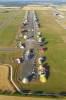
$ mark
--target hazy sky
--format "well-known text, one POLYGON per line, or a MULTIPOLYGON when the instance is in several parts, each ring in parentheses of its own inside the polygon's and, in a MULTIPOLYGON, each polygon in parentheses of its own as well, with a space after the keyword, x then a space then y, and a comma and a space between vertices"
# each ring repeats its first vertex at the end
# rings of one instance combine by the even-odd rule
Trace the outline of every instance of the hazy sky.
POLYGON ((64 1, 62 2, 66 1, 66 0, 0 0, 1 1, 64 1))
MULTIPOLYGON (((0 0, 1 1, 39 1, 37 0, 0 0)), ((47 0, 38 0, 41 1, 49 1, 47 0)))

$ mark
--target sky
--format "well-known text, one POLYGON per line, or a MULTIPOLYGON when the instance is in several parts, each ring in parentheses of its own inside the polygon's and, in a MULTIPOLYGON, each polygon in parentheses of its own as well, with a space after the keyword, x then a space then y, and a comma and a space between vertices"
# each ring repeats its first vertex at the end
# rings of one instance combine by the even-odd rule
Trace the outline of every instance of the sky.
POLYGON ((1 1, 9 1, 7 2, 12 1, 58 1, 63 2, 61 1, 65 2, 66 0, 0 0, 1 1))

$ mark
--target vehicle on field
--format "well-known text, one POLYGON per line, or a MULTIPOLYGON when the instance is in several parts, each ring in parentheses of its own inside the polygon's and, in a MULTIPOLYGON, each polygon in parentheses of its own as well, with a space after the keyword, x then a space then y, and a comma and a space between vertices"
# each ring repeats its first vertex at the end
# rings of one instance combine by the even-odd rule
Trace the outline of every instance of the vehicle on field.
POLYGON ((34 56, 34 49, 29 49, 31 50, 27 50, 25 55, 27 59, 28 60, 32 59, 34 56))
POLYGON ((28 24, 27 20, 26 19, 23 23, 24 26, 28 24))
POLYGON ((27 84, 29 82, 27 78, 23 78, 22 82, 23 84, 27 84))
POLYGON ((25 49, 25 43, 21 43, 21 42, 20 40, 19 47, 21 49, 25 49))
POLYGON ((46 77, 44 73, 43 73, 39 76, 40 78, 40 82, 44 83, 48 82, 47 81, 46 77))
POLYGON ((27 39, 27 35, 24 35, 24 39, 27 39))
POLYGON ((46 57, 42 56, 44 57, 39 57, 38 60, 38 64, 42 64, 45 60, 46 62, 46 57))
POLYGON ((24 58, 22 56, 21 58, 17 58, 16 61, 19 65, 20 64, 24 62, 24 58))
POLYGON ((22 29, 21 33, 28 32, 28 30, 26 29, 22 29))

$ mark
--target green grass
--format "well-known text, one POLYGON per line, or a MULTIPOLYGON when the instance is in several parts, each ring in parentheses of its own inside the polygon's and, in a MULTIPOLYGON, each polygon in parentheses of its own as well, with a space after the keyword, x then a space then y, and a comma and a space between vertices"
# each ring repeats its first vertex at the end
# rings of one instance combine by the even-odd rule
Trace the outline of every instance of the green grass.
POLYGON ((0 13, 1 15, 0 22, 1 20, 0 31, 0 47, 9 47, 14 45, 16 41, 16 35, 20 33, 18 33, 19 31, 19 26, 21 25, 24 15, 25 12, 21 10, 17 10, 19 11, 10 11, 7 13, 0 13), (2 17, 5 16, 4 18, 2 17), (2 18, 3 18, 3 19, 2 20, 2 18))
MULTIPOLYGON (((47 46, 48 48, 47 52, 44 54, 46 55, 48 60, 47 61, 50 66, 50 76, 47 82, 48 83, 43 84, 38 82, 34 83, 31 83, 27 85, 23 85, 21 82, 19 85, 18 81, 18 77, 19 73, 18 74, 19 70, 18 72, 19 66, 15 63, 15 59, 18 57, 21 57, 22 53, 22 52, 18 50, 19 51, 5 52, 1 52, 0 50, 0 62, 3 64, 11 64, 13 66, 14 70, 14 74, 13 74, 15 82, 16 82, 17 79, 17 84, 22 88, 33 90, 41 90, 45 92, 54 92, 58 93, 56 92, 66 91, 66 44, 62 38, 64 36, 66 36, 66 30, 65 30, 59 25, 57 23, 55 20, 56 19, 52 16, 52 12, 47 10, 48 11, 37 11, 37 14, 39 18, 41 25, 40 31, 42 32, 44 37, 45 37, 48 42, 47 46)), ((16 41, 16 35, 18 34, 19 26, 21 25, 24 14, 25 13, 21 11, 23 10, 19 10, 18 12, 14 11, 10 11, 9 13, 0 13, 1 16, 6 16, 4 17, 0 17, 0 20, 3 21, 4 25, 3 26, 0 30, 0 47, 13 47, 11 46, 15 47, 16 41), (11 22, 10 20, 11 18, 11 22)))
POLYGON ((43 86, 44 91, 51 92, 58 92, 65 91, 66 89, 66 84, 65 86, 66 80, 66 66, 65 68, 66 64, 66 42, 65 44, 62 38, 64 36, 66 36, 66 30, 64 30, 61 26, 57 24, 53 16, 52 17, 52 12, 50 11, 37 11, 37 13, 39 17, 41 25, 40 31, 41 30, 44 36, 44 38, 45 36, 48 42, 47 47, 48 47, 48 51, 44 54, 46 55, 48 59, 48 63, 50 66, 50 76, 48 82, 45 84, 43 86))
MULTIPOLYGON (((24 11, 21 9, 17 10, 13 10, 8 12, 9 13, 4 13, 4 9, 3 11, 0 11, 0 23, 1 21, 0 30, 0 48, 10 48, 14 47, 15 48, 17 43, 16 42, 16 35, 17 37, 20 31, 20 28, 24 17, 25 11, 24 11)), ((17 64, 15 60, 17 59, 15 58, 18 58, 22 56, 23 52, 23 51, 18 49, 14 51, 0 51, 0 63, 3 64, 9 64, 13 66, 13 79, 15 80, 16 84, 20 85, 18 83, 17 77, 18 78, 19 65, 17 64), (17 79, 17 83, 16 81, 17 79)))
POLYGON ((39 18, 41 26, 40 31, 42 32, 43 36, 44 37, 45 37, 48 42, 48 44, 46 45, 48 48, 48 49, 45 54, 47 58, 47 61, 50 67, 50 75, 48 80, 47 83, 42 84, 42 83, 37 82, 35 83, 31 83, 27 85, 22 85, 23 88, 28 89, 35 91, 40 90, 48 93, 49 92, 51 93, 52 92, 56 93, 66 91, 66 44, 62 38, 64 36, 66 36, 66 30, 65 30, 59 25, 58 24, 55 20, 55 18, 54 18, 52 13, 49 9, 49 12, 48 10, 46 11, 37 11, 37 14, 39 18))

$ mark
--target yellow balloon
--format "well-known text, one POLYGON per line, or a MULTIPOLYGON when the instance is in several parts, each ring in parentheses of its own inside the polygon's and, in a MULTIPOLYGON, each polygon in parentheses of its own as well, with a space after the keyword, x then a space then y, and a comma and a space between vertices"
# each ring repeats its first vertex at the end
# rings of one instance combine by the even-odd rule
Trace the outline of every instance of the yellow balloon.
POLYGON ((40 76, 40 82, 45 83, 47 82, 47 80, 44 74, 43 74, 41 75, 40 76))

